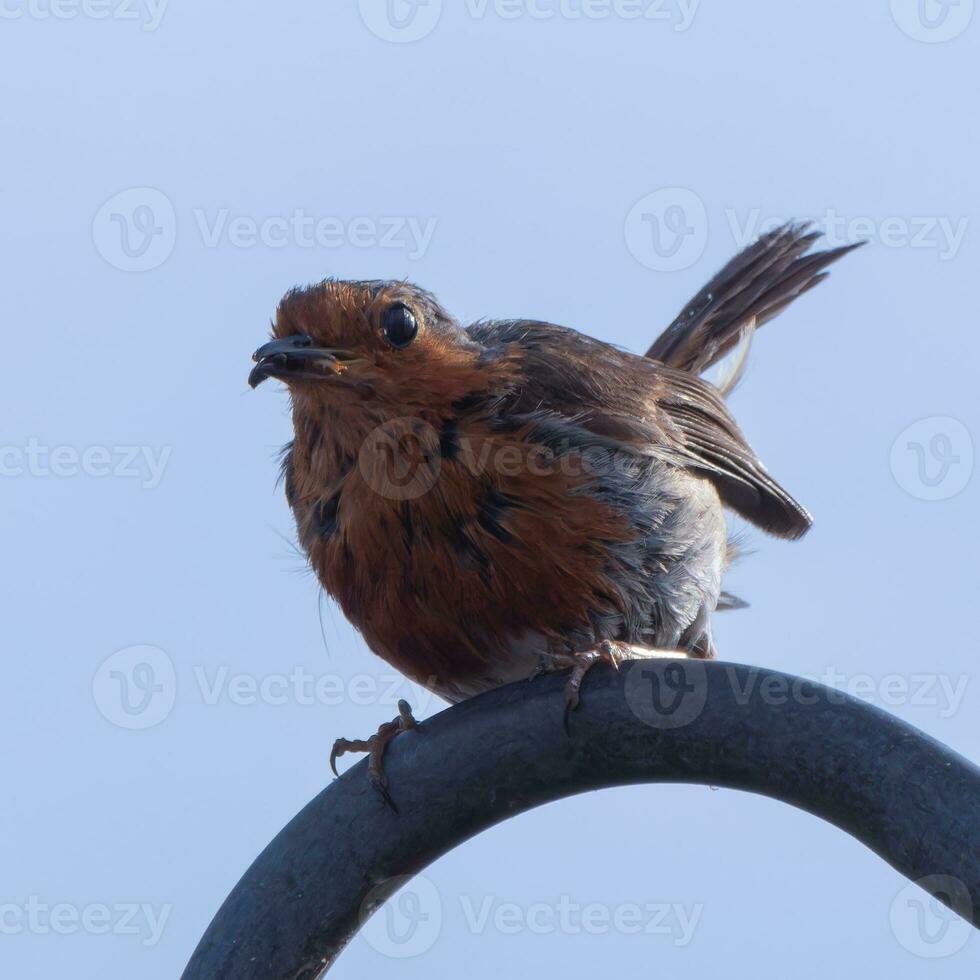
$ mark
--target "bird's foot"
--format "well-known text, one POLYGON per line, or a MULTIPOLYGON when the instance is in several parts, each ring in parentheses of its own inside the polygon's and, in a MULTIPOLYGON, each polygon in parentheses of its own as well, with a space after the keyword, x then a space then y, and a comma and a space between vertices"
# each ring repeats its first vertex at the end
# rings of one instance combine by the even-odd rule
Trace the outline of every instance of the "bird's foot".
POLYGON ((591 650, 573 654, 557 655, 556 660, 564 661, 563 666, 571 668, 571 674, 565 686, 565 710, 563 723, 567 733, 569 730, 571 713, 580 705, 580 692, 583 681, 593 667, 602 662, 607 663, 617 670, 624 661, 630 659, 630 645, 617 641, 604 640, 591 650))
POLYGON ((618 671, 623 662, 639 659, 666 658, 682 658, 688 656, 686 652, 675 650, 657 650, 633 645, 620 641, 604 640, 592 649, 577 653, 550 653, 547 659, 548 665, 540 665, 532 677, 551 670, 571 669, 571 674, 565 686, 565 701, 564 724, 566 732, 570 732, 570 717, 579 705, 581 688, 585 678, 592 668, 603 661, 618 671))
POLYGON ((330 765, 334 775, 339 775, 336 765, 336 760, 343 755, 349 753, 367 753, 369 757, 368 772, 369 779, 378 790, 387 805, 397 814, 398 809, 389 791, 383 765, 384 754, 389 743, 395 739, 397 735, 405 731, 418 729, 418 722, 414 717, 408 703, 401 699, 398 703, 399 716, 392 721, 381 725, 376 734, 365 740, 337 739, 331 752, 330 765))

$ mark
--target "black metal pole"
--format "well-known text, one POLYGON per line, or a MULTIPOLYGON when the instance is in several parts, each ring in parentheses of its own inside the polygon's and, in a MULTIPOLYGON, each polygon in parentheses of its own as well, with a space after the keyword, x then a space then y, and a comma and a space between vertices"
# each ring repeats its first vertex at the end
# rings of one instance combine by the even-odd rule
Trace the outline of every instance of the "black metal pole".
POLYGON ((589 674, 568 735, 562 727, 564 673, 505 687, 456 705, 398 737, 388 750, 385 767, 400 814, 392 813, 369 783, 363 761, 332 783, 284 828, 252 865, 219 910, 183 974, 184 980, 312 980, 323 973, 386 893, 385 882, 394 887, 469 837, 532 807, 588 790, 635 783, 700 783, 763 794, 811 812, 854 836, 913 881, 939 876, 962 884, 934 890, 937 897, 975 925, 980 925, 980 769, 926 735, 882 711, 822 685, 774 671, 720 662, 655 660, 630 663, 619 672, 599 666, 589 674))

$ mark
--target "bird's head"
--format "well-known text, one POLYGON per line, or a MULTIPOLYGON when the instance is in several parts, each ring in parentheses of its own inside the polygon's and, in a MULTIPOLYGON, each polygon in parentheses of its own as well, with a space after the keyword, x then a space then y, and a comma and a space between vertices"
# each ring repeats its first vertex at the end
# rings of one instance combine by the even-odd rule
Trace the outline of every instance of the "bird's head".
POLYGON ((290 291, 280 302, 273 326, 272 340, 255 351, 249 383, 253 388, 270 377, 286 383, 295 403, 306 410, 329 409, 334 416, 366 412, 376 418, 444 411, 453 401, 487 384, 480 362, 483 351, 429 293, 408 283, 379 281, 357 282, 327 280, 311 287, 290 291))

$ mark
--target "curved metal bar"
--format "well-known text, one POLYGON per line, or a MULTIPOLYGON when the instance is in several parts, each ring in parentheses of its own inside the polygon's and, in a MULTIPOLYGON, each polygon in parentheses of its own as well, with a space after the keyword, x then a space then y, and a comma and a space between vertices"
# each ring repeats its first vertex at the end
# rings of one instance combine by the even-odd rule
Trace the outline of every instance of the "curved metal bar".
POLYGON ((599 666, 589 674, 568 736, 562 728, 564 673, 498 689, 451 707, 396 739, 386 754, 386 773, 400 812, 392 813, 369 783, 363 761, 335 781, 297 815, 254 862, 219 910, 183 974, 184 980, 242 980, 246 978, 312 980, 327 969, 364 920, 396 886, 466 839, 529 808, 589 790, 636 783, 699 783, 759 793, 809 811, 857 838, 913 881, 943 875, 963 886, 935 888, 935 896, 976 925, 980 925, 980 769, 934 740, 884 712, 825 686, 774 671, 718 662, 657 660, 632 662, 618 672, 599 666))

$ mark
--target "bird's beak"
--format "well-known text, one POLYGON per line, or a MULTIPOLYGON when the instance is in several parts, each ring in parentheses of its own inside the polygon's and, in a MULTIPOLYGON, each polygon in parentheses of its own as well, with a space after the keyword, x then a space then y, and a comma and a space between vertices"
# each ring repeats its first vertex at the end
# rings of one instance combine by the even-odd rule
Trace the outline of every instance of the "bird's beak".
POLYGON ((254 388, 268 378, 273 377, 287 382, 291 380, 321 380, 338 373, 343 363, 351 359, 349 352, 336 349, 329 349, 314 346, 312 338, 306 335, 296 335, 266 343, 253 354, 255 365, 248 378, 249 385, 254 388))

